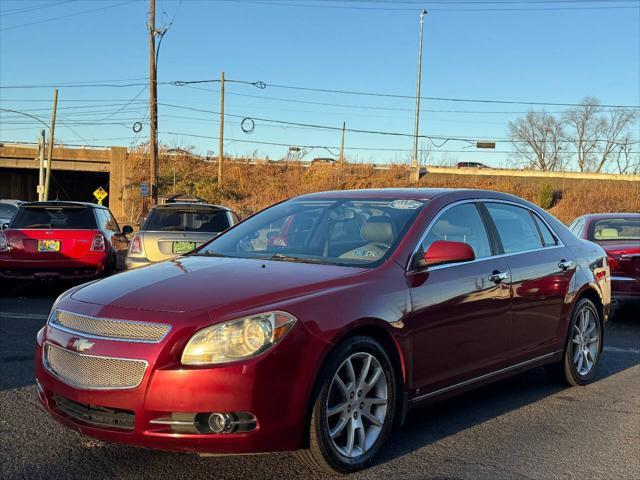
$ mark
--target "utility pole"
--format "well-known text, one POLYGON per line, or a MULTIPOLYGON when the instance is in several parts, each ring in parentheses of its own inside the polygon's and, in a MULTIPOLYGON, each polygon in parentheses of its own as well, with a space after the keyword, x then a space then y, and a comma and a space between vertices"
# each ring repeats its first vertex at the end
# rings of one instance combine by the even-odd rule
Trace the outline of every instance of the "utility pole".
POLYGON ((411 176, 411 180, 417 182, 419 178, 418 146, 419 128, 420 94, 421 96, 421 80, 423 44, 423 36, 424 16, 428 13, 425 9, 420 14, 420 26, 419 49, 418 61, 417 84, 416 100, 415 121, 414 137, 413 158, 411 176))
POLYGON ((344 148, 345 134, 346 122, 343 121, 342 131, 341 142, 340 158, 340 162, 344 162, 344 148))
POLYGON ((38 197, 38 201, 42 201, 44 193, 44 172, 45 154, 46 144, 45 135, 45 131, 46 130, 42 129, 40 134, 39 147, 39 173, 37 191, 38 197))
POLYGON ((157 204, 158 188, 157 184, 158 154, 157 127, 157 79, 155 37, 156 33, 155 24, 155 0, 150 0, 150 10, 148 27, 150 36, 150 131, 150 163, 149 167, 150 175, 149 183, 150 187, 151 205, 152 206, 157 204))
POLYGON ((223 173, 223 149, 224 127, 224 70, 221 74, 220 87, 220 121, 219 144, 218 174, 218 188, 222 187, 223 173))
POLYGON ((57 109, 58 89, 54 90, 53 108, 51 118, 48 149, 46 173, 45 177, 44 194, 43 200, 46 201, 49 199, 49 192, 50 180, 53 156, 54 140, 54 135, 57 109))

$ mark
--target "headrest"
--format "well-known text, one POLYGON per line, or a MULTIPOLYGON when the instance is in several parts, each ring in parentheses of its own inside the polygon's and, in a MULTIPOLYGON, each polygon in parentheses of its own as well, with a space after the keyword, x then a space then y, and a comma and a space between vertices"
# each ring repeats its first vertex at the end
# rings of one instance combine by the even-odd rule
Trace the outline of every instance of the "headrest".
POLYGON ((364 240, 374 243, 387 243, 389 244, 393 242, 393 231, 392 226, 388 218, 383 216, 377 216, 373 217, 370 217, 363 225, 361 229, 361 235, 364 240))
POLYGON ((463 227, 451 224, 448 220, 438 220, 435 224, 432 229, 433 233, 441 237, 454 236, 463 236, 469 234, 469 227, 463 227))
POLYGON ((618 232, 616 228, 603 228, 598 231, 597 231, 595 236, 600 239, 614 239, 618 238, 618 232))

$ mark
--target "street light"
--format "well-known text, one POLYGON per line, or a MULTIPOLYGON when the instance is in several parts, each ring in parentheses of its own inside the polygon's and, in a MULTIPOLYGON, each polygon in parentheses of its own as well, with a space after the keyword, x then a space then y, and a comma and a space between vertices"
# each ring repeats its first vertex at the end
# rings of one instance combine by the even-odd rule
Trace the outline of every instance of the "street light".
POLYGON ((413 159, 411 176, 413 181, 418 181, 420 176, 418 162, 418 147, 419 125, 419 114, 420 106, 421 84, 422 56, 423 50, 422 46, 423 42, 423 36, 424 16, 427 15, 427 11, 423 9, 420 15, 420 26, 419 49, 418 61, 417 84, 416 99, 415 122, 414 136, 413 159))

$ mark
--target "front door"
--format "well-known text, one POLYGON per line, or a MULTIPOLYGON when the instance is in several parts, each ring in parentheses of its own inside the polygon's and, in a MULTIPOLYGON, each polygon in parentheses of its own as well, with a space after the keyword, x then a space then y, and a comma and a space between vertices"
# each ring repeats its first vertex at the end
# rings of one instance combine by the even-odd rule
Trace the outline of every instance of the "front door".
POLYGON ((412 303, 412 312, 407 321, 414 335, 414 349, 412 371, 414 393, 421 395, 503 368, 507 358, 507 327, 510 319, 509 272, 505 259, 493 256, 495 247, 490 240, 482 218, 475 203, 462 203, 446 209, 432 224, 416 255, 421 255, 435 240, 447 240, 467 243, 474 249, 476 261, 430 267, 424 272, 412 277, 421 279, 410 288, 412 303))

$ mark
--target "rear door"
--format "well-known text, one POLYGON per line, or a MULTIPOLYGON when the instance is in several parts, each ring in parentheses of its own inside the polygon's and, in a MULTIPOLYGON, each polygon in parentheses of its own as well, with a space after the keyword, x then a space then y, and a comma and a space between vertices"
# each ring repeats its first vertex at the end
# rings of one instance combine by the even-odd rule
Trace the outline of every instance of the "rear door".
POLYGON ((508 329, 510 316, 509 273, 505 259, 494 255, 495 251, 480 213, 475 203, 462 203, 445 209, 433 222, 415 255, 420 257, 435 240, 459 241, 469 244, 474 250, 476 261, 431 267, 424 271, 422 283, 410 287, 412 312, 407 321, 414 334, 413 378, 422 395, 503 368, 507 361, 508 329))
POLYGON ((555 346, 564 343, 566 333, 564 325, 561 320, 566 295, 575 270, 576 263, 573 253, 563 245, 543 220, 534 212, 524 207, 509 203, 485 202, 484 206, 497 231, 504 256, 511 272, 512 296, 512 316, 509 329, 509 363, 513 364, 549 353, 555 346))
POLYGON ((77 259, 85 256, 89 253, 93 239, 97 232, 97 226, 95 217, 91 208, 83 205, 74 206, 54 206, 29 205, 21 207, 12 222, 10 230, 4 231, 8 242, 11 247, 11 256, 17 260, 48 260, 77 259))

